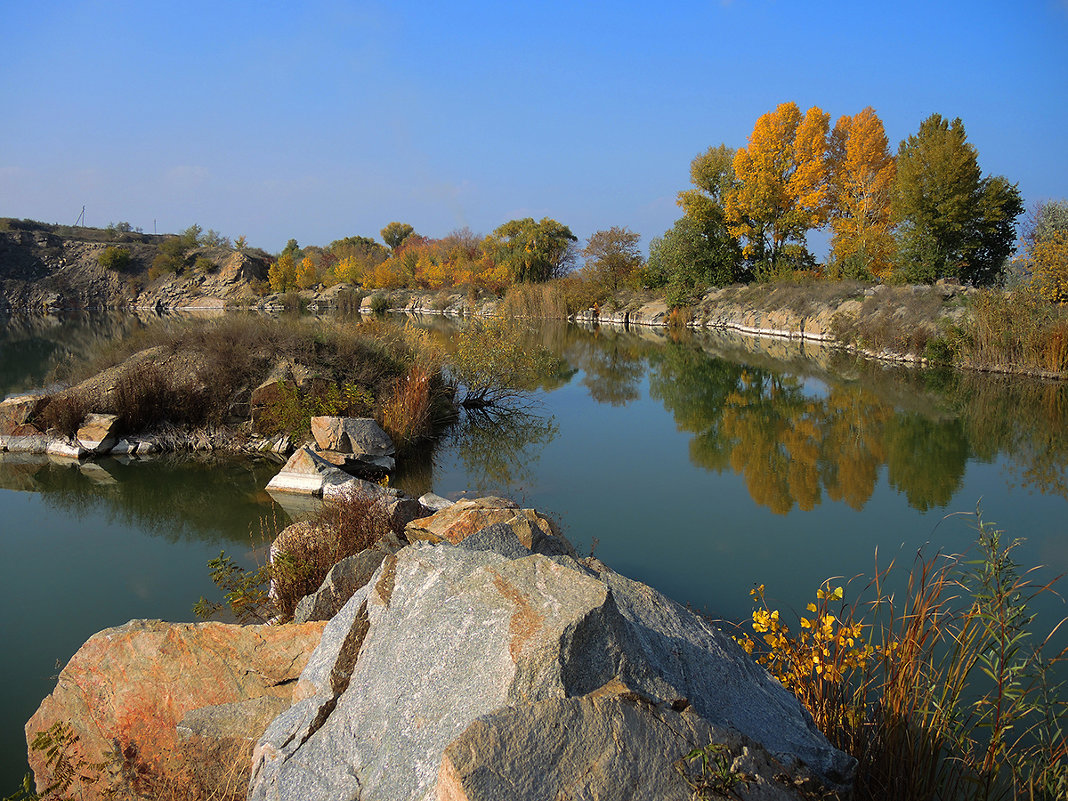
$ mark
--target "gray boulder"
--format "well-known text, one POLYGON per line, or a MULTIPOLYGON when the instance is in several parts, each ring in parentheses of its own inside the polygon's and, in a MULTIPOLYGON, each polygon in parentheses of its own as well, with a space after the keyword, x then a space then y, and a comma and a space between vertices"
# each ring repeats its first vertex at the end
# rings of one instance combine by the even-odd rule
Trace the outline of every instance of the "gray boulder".
POLYGON ((366 549, 354 555, 341 560, 331 568, 319 589, 311 595, 305 596, 298 604, 294 612, 294 622, 300 623, 314 621, 329 620, 335 616, 358 589, 365 586, 385 558, 395 550, 380 542, 373 548, 366 549))
MULTIPOLYGON (((619 687, 657 708, 692 709, 695 737, 709 726, 747 736, 791 772, 803 766, 831 785, 846 784, 856 763, 828 743, 796 699, 749 658, 728 636, 651 588, 615 574, 593 560, 583 564, 566 555, 524 554, 499 531, 476 532, 469 547, 417 543, 385 559, 369 583, 355 594, 327 627, 294 696, 303 698, 270 725, 254 752, 249 799, 428 799, 446 792, 440 778, 466 775, 446 750, 465 736, 475 722, 495 714, 532 715, 531 705, 604 693, 606 687, 619 687), (512 559, 498 552, 504 548, 520 558, 512 559)), ((530 770, 553 773, 559 766, 532 761, 530 770)), ((506 797, 541 798, 535 791, 506 797)), ((670 763, 684 753, 663 754, 670 763)))
POLYGON ((788 775, 788 770, 756 743, 727 727, 713 726, 688 707, 680 711, 629 692, 568 698, 558 698, 510 707, 479 717, 445 749, 436 785, 437 797, 458 801, 497 801, 501 799, 597 799, 601 801, 652 799, 659 801, 690 801, 694 798, 725 797, 751 801, 784 801, 802 798, 792 786, 774 777, 788 775), (710 759, 708 768, 702 762, 703 755, 710 759), (692 759, 685 758, 696 751, 701 752, 692 759))
POLYGON ((322 450, 365 455, 372 457, 394 456, 395 452, 394 444, 390 438, 372 418, 357 418, 325 416, 311 418, 311 430, 317 444, 322 450))

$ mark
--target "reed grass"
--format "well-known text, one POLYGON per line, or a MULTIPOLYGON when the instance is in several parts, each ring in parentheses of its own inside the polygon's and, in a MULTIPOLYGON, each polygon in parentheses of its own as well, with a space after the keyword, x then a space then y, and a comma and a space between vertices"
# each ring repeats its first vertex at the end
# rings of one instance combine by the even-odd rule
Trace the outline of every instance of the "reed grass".
POLYGON ((1066 650, 1049 653, 1060 623, 1043 635, 1036 632, 1035 599, 1053 591, 1053 582, 1041 582, 1033 569, 1022 573, 1012 556, 1020 541, 1005 542, 1002 531, 985 521, 977 509, 975 554, 966 556, 918 555, 901 593, 889 590, 888 580, 894 565, 877 571, 867 590, 875 597, 866 603, 846 601, 844 588, 824 584, 794 633, 764 601, 763 586, 754 592, 758 605, 751 624, 759 639, 744 635, 738 639, 788 688, 795 692, 831 742, 858 758, 854 799, 1063 799, 1068 791, 1068 740, 1065 733, 1063 687, 1055 676, 1066 650))

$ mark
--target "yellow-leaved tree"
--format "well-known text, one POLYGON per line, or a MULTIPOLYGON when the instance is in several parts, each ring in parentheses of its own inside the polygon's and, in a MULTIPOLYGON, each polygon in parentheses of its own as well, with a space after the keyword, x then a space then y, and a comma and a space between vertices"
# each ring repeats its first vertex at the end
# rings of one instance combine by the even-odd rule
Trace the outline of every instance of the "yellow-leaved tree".
POLYGON ((773 274, 783 269, 813 266, 805 242, 807 231, 825 224, 829 194, 826 179, 826 157, 829 116, 817 107, 810 108, 803 116, 795 103, 787 102, 758 118, 746 147, 738 150, 733 163, 736 183, 726 197, 725 215, 730 234, 744 241, 743 255, 759 264, 760 269, 773 274))
POLYGON ((283 252, 277 260, 271 264, 268 270, 268 279, 271 289, 275 292, 282 292, 291 290, 296 287, 296 268, 291 252, 283 252))
POLYGON ((854 116, 841 116, 831 134, 828 158, 828 177, 830 209, 829 223, 833 233, 831 245, 831 270, 837 277, 886 279, 890 274, 895 249, 890 212, 891 192, 896 170, 896 162, 891 152, 882 122, 873 109, 869 106, 854 116))
POLYGON ((316 272, 315 263, 310 256, 306 256, 296 269, 295 278, 296 285, 301 289, 307 289, 313 286, 316 282, 316 272))

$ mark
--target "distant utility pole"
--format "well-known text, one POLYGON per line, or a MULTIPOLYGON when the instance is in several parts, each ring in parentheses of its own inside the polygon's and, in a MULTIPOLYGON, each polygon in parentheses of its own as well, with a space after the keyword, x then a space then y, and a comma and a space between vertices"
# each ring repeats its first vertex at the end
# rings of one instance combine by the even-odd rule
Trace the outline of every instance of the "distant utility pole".
POLYGON ((156 220, 154 217, 153 224, 153 232, 154 236, 157 232, 156 229, 156 220))
POLYGON ((78 227, 79 224, 84 225, 85 206, 83 205, 81 212, 74 224, 74 227, 78 227))

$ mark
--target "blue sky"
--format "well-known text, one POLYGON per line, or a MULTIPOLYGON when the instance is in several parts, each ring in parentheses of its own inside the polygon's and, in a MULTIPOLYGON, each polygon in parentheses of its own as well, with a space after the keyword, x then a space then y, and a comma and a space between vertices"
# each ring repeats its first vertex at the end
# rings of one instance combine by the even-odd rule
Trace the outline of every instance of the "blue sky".
POLYGON ((864 3, 757 0, 640 3, 342 2, 21 2, 3 2, 5 45, 0 67, 0 214, 73 224, 84 204, 89 225, 125 220, 148 231, 175 232, 195 222, 276 252, 291 236, 303 244, 323 244, 353 234, 373 235, 394 219, 435 237, 465 225, 482 234, 511 218, 551 216, 582 237, 612 225, 627 226, 650 240, 677 219, 676 192, 687 187, 690 160, 711 145, 743 146, 758 116, 787 100, 829 111, 832 121, 870 105, 882 116, 893 148, 933 112, 962 119, 984 170, 1018 183, 1026 202, 1068 197, 1068 0, 864 3))

